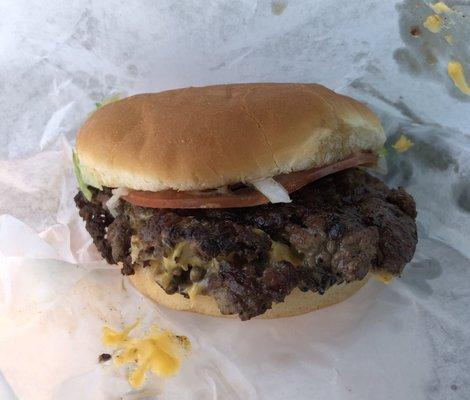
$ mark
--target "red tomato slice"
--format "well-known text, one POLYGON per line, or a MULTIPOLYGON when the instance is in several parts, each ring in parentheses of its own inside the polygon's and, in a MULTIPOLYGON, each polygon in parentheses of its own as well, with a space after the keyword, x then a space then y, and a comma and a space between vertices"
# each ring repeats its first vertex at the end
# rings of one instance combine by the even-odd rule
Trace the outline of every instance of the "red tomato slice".
MULTIPOLYGON (((248 207, 270 203, 269 201, 263 194, 248 186, 225 193, 216 190, 204 192, 196 191, 185 191, 167 190, 156 192, 131 190, 127 195, 123 196, 124 200, 135 205, 152 208, 172 208, 183 209, 206 208, 235 208, 248 207)), ((369 152, 362 152, 353 155, 343 160, 324 167, 316 168, 279 175, 274 178, 277 182, 283 185, 286 190, 291 193, 314 181, 334 173, 347 169, 363 165, 369 165, 376 164, 378 158, 376 154, 369 152)))

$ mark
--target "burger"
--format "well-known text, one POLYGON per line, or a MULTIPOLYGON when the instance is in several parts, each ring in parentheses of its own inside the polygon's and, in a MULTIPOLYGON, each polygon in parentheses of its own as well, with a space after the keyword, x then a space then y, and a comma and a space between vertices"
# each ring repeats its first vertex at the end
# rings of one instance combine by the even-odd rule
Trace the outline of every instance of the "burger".
POLYGON ((298 315, 343 301, 361 288, 371 276, 386 282, 399 275, 413 256, 417 242, 415 201, 402 187, 391 189, 367 171, 376 164, 386 138, 379 120, 364 104, 316 84, 253 83, 196 87, 137 95, 105 105, 92 114, 78 132, 73 158, 80 191, 75 198, 75 202, 97 249, 108 263, 117 265, 139 291, 164 306, 215 316, 238 315, 242 321, 258 316, 270 318, 298 315))

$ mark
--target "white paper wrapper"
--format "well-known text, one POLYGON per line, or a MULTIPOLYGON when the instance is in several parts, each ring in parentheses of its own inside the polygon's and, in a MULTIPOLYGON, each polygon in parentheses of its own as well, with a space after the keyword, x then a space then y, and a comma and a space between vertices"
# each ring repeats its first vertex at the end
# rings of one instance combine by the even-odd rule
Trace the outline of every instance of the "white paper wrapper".
POLYGON ((313 399, 467 399, 470 392, 470 313, 470 178, 469 99, 456 90, 446 74, 445 65, 453 57, 469 67, 468 23, 458 14, 450 16, 448 29, 455 37, 454 47, 443 42, 442 35, 429 33, 420 24, 431 9, 422 1, 395 1, 325 2, 293 1, 281 3, 244 1, 72 2, 49 1, 36 4, 22 0, 2 1, 0 106, 2 110, 0 146, 0 255, 0 399, 313 399), (349 301, 314 313, 289 319, 256 321, 221 320, 163 309, 143 298, 122 278, 117 268, 102 263, 72 203, 76 189, 68 149, 78 127, 97 102, 114 92, 128 94, 184 86, 237 81, 317 81, 368 102, 381 117, 392 144, 403 132, 416 144, 401 156, 390 149, 387 180, 392 185, 404 185, 418 203, 419 245, 413 262, 406 268, 402 278, 387 286, 371 281, 349 301), (141 391, 132 391, 126 381, 126 370, 97 362, 98 355, 109 350, 100 343, 103 324, 118 328, 141 317, 143 329, 154 323, 190 337, 194 349, 177 376, 164 381, 153 377, 141 391), (409 27, 421 26, 420 39, 409 36, 409 27))

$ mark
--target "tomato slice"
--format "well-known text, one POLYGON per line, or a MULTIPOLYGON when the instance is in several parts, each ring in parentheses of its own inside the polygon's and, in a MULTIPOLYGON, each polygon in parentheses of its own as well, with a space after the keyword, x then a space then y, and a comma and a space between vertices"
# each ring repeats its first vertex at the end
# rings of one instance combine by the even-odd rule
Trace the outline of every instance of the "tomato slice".
MULTIPOLYGON (((135 205, 152 208, 165 208, 184 209, 207 208, 236 208, 256 206, 269 203, 269 201, 263 194, 248 186, 225 193, 215 190, 202 192, 198 191, 186 191, 166 190, 157 192, 145 191, 131 190, 127 195, 123 196, 124 200, 135 205)), ((279 175, 273 178, 278 182, 290 193, 300 189, 310 183, 331 174, 347 169, 359 166, 370 165, 376 164, 378 159, 377 155, 371 152, 363 152, 353 155, 343 160, 324 167, 316 168, 279 175)))

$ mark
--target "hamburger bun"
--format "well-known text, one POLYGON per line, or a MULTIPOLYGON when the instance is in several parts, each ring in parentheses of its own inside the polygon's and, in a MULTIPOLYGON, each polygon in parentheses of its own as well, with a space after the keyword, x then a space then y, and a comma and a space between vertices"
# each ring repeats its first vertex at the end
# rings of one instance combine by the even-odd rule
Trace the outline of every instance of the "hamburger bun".
POLYGON ((331 164, 359 151, 374 151, 383 146, 385 139, 384 131, 377 117, 364 105, 353 99, 336 93, 318 84, 300 84, 259 83, 219 85, 172 90, 158 93, 136 95, 107 105, 96 111, 81 128, 77 137, 76 148, 81 174, 86 184, 97 187, 124 187, 137 190, 158 191, 167 189, 186 190, 199 190, 272 177, 281 174, 331 164))
MULTIPOLYGON (((303 314, 333 305, 347 299, 357 292, 369 280, 369 274, 362 280, 349 283, 332 286, 322 295, 312 292, 303 292, 296 288, 288 295, 282 303, 275 303, 272 308, 255 318, 268 319, 295 316, 303 314)), ((192 301, 177 293, 168 295, 155 281, 150 268, 137 268, 134 275, 128 276, 131 282, 138 291, 159 304, 175 310, 186 311, 217 317, 236 317, 236 315, 223 315, 219 310, 215 300, 212 297, 204 295, 196 295, 192 301)))

